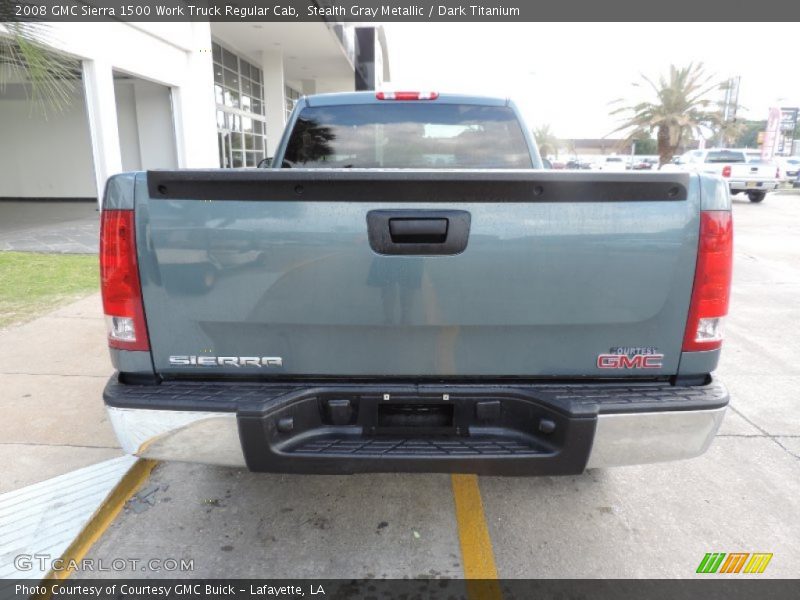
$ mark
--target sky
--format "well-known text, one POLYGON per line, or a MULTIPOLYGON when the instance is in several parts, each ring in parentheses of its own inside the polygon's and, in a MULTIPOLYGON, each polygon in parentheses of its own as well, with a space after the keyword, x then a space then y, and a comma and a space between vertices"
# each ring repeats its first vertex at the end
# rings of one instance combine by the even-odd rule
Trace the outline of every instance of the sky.
MULTIPOLYGON (((560 138, 594 138, 609 135, 620 123, 609 115, 610 103, 621 97, 632 103, 646 98, 645 89, 632 86, 642 73, 652 78, 668 74, 669 65, 684 66, 691 62, 703 62, 707 71, 722 80, 741 75, 740 117, 766 120, 769 106, 800 106, 800 50, 795 23, 501 23, 497 24, 415 23, 385 23, 392 81, 385 88, 475 93, 513 97, 531 128, 546 124, 560 138)), ((714 94, 722 101, 723 92, 714 94)))

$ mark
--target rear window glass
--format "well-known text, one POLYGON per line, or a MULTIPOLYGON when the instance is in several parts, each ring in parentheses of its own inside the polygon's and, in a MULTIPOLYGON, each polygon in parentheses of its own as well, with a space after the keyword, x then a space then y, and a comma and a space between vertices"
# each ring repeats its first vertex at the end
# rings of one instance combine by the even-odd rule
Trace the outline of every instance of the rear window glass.
POLYGON ((740 152, 720 150, 722 151, 710 151, 706 158, 706 163, 742 163, 746 162, 744 153, 740 152))
POLYGON ((450 104, 387 102, 378 104, 307 107, 302 110, 295 125, 287 146, 284 167, 330 168, 531 168, 532 164, 527 145, 517 118, 509 107, 450 104))

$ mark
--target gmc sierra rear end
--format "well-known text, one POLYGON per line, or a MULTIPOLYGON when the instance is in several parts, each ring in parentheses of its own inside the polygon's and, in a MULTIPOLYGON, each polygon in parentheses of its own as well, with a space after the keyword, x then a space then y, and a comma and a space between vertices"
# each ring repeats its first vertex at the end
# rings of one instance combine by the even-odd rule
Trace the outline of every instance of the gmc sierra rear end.
POLYGON ((103 393, 111 420, 125 450, 143 457, 245 466, 257 471, 312 473, 404 471, 524 475, 576 474, 588 468, 690 458, 706 451, 726 411, 728 393, 714 377, 728 305, 732 258, 731 204, 726 183, 718 177, 695 173, 547 172, 514 104, 502 99, 410 93, 314 95, 297 103, 270 169, 154 171, 122 174, 109 180, 104 200, 101 249, 102 286, 115 374, 103 393))

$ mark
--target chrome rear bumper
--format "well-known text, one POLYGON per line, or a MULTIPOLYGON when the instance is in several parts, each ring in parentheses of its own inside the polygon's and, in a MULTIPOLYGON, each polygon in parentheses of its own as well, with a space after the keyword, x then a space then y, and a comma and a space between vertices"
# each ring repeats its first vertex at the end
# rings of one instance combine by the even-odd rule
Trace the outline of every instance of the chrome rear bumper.
POLYGON ((144 458, 232 466, 246 466, 240 441, 235 413, 158 410, 123 408, 118 408, 107 406, 110 420, 121 446, 125 452, 144 458))
POLYGON ((681 411, 602 415, 598 416, 594 442, 586 468, 599 468, 660 462, 692 458, 703 454, 710 446, 723 420, 726 407, 709 410, 681 411))
MULTIPOLYGON (((145 458, 244 467, 246 463, 240 440, 237 419, 235 413, 157 410, 108 407, 110 419, 121 445, 126 452, 145 458)), ((587 468, 598 468, 659 462, 691 458, 703 454, 711 444, 722 422, 727 407, 708 410, 673 411, 599 415, 587 468)))

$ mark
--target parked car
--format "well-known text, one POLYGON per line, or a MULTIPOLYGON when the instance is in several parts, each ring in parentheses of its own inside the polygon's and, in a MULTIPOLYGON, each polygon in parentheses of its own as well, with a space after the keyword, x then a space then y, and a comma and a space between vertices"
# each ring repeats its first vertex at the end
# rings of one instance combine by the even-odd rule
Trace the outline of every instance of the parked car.
POLYGON ((724 416, 729 395, 716 376, 731 280, 732 242, 731 204, 723 180, 698 173, 602 173, 541 170, 540 156, 516 107, 505 99, 454 95, 361 93, 306 96, 298 100, 270 169, 162 170, 116 175, 109 180, 103 202, 100 258, 103 302, 114 374, 103 393, 112 425, 125 451, 148 458, 246 466, 254 471, 327 474, 398 471, 528 475, 578 474, 589 468, 697 457, 708 449, 724 416), (198 295, 200 271, 182 266, 184 256, 222 256, 214 287, 198 295))
POLYGON ((628 157, 624 157, 615 155, 611 155, 603 158, 603 159, 600 163, 600 170, 614 172, 623 172, 627 170, 629 161, 628 157))
POLYGON ((634 156, 632 160, 631 167, 632 170, 652 170, 658 168, 659 160, 659 156, 634 156))
POLYGON ((780 181, 793 182, 800 173, 800 157, 794 156, 788 157, 777 157, 776 160, 781 170, 781 174, 780 181))
POLYGON ((800 173, 798 173, 798 175, 793 184, 793 188, 800 188, 800 173))
POLYGON ((720 175, 728 182, 729 190, 732 195, 742 192, 746 193, 750 201, 756 203, 763 201, 767 193, 776 189, 779 184, 779 167, 772 161, 762 161, 759 155, 748 156, 745 150, 718 148, 707 149, 690 151, 680 156, 671 163, 661 167, 661 171, 689 170, 720 175))

